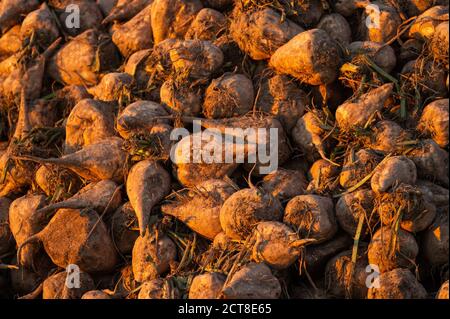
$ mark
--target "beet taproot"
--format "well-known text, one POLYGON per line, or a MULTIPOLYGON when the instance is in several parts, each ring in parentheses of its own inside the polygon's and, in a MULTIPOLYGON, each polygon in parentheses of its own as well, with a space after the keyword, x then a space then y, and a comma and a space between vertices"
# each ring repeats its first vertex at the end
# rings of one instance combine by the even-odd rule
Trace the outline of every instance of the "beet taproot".
POLYGON ((102 22, 103 24, 107 24, 114 21, 123 21, 128 20, 132 18, 153 2, 153 0, 140 0, 122 1, 118 0, 115 4, 113 8, 109 12, 109 13, 102 22))
POLYGON ((382 86, 371 90, 367 93, 362 95, 353 101, 346 102, 338 107, 336 111, 336 119, 338 124, 341 129, 349 129, 353 127, 365 127, 374 115, 374 113, 382 110, 387 99, 391 96, 394 86, 393 84, 386 84, 382 86))
POLYGON ((415 259, 418 254, 419 248, 417 243, 413 235, 401 229, 396 231, 387 226, 383 226, 373 236, 368 249, 368 255, 369 263, 377 266, 380 272, 383 273, 388 272, 397 268, 413 268, 415 259))
POLYGON ((148 230, 143 237, 139 237, 135 242, 132 253, 132 267, 135 280, 142 283, 155 279, 169 270, 170 263, 174 261, 177 257, 177 253, 176 246, 170 238, 162 234, 153 234, 148 230))
POLYGON ((43 229, 20 244, 18 251, 18 257, 27 245, 42 242, 45 250, 53 262, 58 266, 64 268, 71 264, 75 264, 82 270, 88 273, 108 272, 113 270, 116 265, 117 259, 117 254, 107 229, 104 223, 96 212, 90 209, 79 210, 77 209, 59 209, 47 225, 43 229))
POLYGON ((249 188, 247 189, 243 189, 232 194, 223 204, 220 211, 220 223, 226 235, 234 239, 244 239, 251 234, 253 229, 259 221, 277 221, 281 220, 283 213, 282 207, 279 201, 270 194, 264 193, 255 188, 249 188))
POLYGON ((433 267, 439 267, 444 265, 448 263, 449 249, 449 238, 448 215, 448 208, 447 211, 442 212, 438 212, 435 219, 430 227, 424 231, 424 234, 422 240, 422 248, 423 254, 429 264, 433 267))
POLYGON ((413 161, 417 168, 417 172, 419 177, 441 183, 445 186, 449 186, 449 177, 448 173, 449 161, 449 156, 448 152, 442 149, 431 139, 429 139, 420 141, 416 147, 406 155, 413 161))
POLYGON ((160 91, 160 95, 161 103, 169 108, 173 113, 188 116, 197 116, 201 112, 202 106, 202 99, 203 93, 201 88, 197 87, 192 87, 192 85, 187 86, 183 84, 178 83, 178 81, 169 79, 162 84, 160 91))
POLYGON ((440 147, 444 148, 448 145, 449 141, 449 99, 441 99, 430 103, 424 108, 419 122, 417 126, 418 131, 419 131, 427 136, 430 136, 440 147))
POLYGON ((128 175, 126 185, 127 194, 131 204, 136 214, 138 220, 140 235, 144 236, 145 231, 148 224, 153 207, 168 194, 169 194, 171 185, 170 183, 171 179, 169 174, 165 170, 165 169, 156 162, 150 160, 146 160, 136 163, 131 169, 128 175))
POLYGON ((338 74, 338 69, 340 62, 339 50, 337 46, 329 35, 323 29, 313 29, 301 33, 297 35, 284 45, 277 49, 270 59, 270 65, 278 72, 290 75, 309 85, 318 85, 331 83, 335 80, 338 74), (307 50, 303 50, 299 48, 307 48, 307 50))
POLYGON ((364 38, 370 41, 382 43, 385 43, 391 40, 397 35, 399 27, 402 23, 402 20, 396 8, 390 5, 386 5, 381 2, 374 2, 376 9, 367 6, 362 16, 360 28, 364 38), (368 20, 372 23, 367 23, 368 20))
POLYGON ((166 39, 171 38, 183 38, 194 20, 197 14, 203 7, 201 1, 197 0, 192 0, 188 1, 184 0, 154 0, 152 5, 151 16, 151 25, 153 30, 154 42, 157 44, 166 39))
POLYGON ((428 40, 432 39, 436 31, 436 29, 440 23, 448 18, 448 6, 437 5, 430 8, 419 15, 409 30, 408 36, 412 38, 417 38, 423 40, 428 40))
POLYGON ((83 295, 89 291, 94 289, 95 287, 94 281, 88 273, 80 271, 79 276, 79 285, 74 283, 72 288, 70 281, 69 273, 65 271, 53 275, 47 278, 43 283, 42 299, 81 299, 83 295))
POLYGON ((381 274, 378 279, 379 281, 379 287, 373 287, 368 290, 367 298, 370 299, 427 299, 427 293, 425 289, 417 280, 410 270, 406 269, 398 268, 391 271, 381 274))
POLYGON ((86 99, 79 102, 72 110, 67 119, 66 126, 66 138, 64 146, 65 154, 70 154, 80 150, 84 147, 101 141, 110 137, 115 136, 114 123, 114 114, 110 105, 93 99, 86 99))
POLYGON ((59 24, 64 31, 64 32, 73 37, 79 35, 89 29, 99 29, 103 16, 101 10, 95 1, 71 0, 50 0, 49 3, 54 9, 55 13, 59 19, 59 24), (77 19, 73 16, 78 14, 77 19))
POLYGON ((117 121, 117 130, 122 137, 127 139, 132 136, 133 133, 137 133, 141 131, 149 131, 155 124, 168 124, 168 121, 163 119, 158 119, 158 117, 163 117, 168 115, 168 114, 164 107, 157 103, 149 101, 137 101, 127 106, 121 114, 119 114, 117 121))
POLYGON ((302 195, 305 193, 307 186, 307 181, 305 175, 302 171, 284 169, 280 168, 274 172, 264 176, 261 187, 265 192, 270 193, 277 198, 282 202, 287 201, 298 195, 302 195))
POLYGON ((31 12, 27 15, 22 23, 20 30, 21 35, 22 39, 27 39, 33 35, 36 39, 44 48, 48 46, 54 42, 58 38, 60 34, 57 23, 54 18, 46 3, 43 3, 39 8, 39 9, 31 12))
POLYGON ((371 181, 371 187, 373 191, 377 193, 388 192, 394 187, 402 183, 413 185, 416 183, 417 177, 417 171, 416 166, 412 160, 405 156, 393 156, 386 159, 375 168, 371 181))
POLYGON ((126 202, 114 212, 109 223, 109 227, 111 230, 113 240, 115 245, 120 253, 124 255, 129 255, 131 252, 135 242, 139 235, 137 219, 136 214, 131 206, 130 202, 126 202))
POLYGON ((113 69, 119 64, 119 58, 117 49, 111 41, 108 35, 92 29, 90 29, 77 36, 63 46, 49 61, 47 71, 50 76, 57 81, 69 85, 95 85, 100 81, 99 73, 113 69))
POLYGON ((112 36, 112 41, 118 48, 123 57, 127 57, 136 52, 146 49, 150 49, 153 43, 153 39, 151 23, 151 17, 152 3, 142 10, 135 16, 127 22, 119 26, 114 32, 112 36))
POLYGON ((253 106, 254 98, 254 91, 252 83, 245 75, 239 74, 225 74, 220 77, 220 78, 213 80, 206 90, 203 106, 203 113, 208 118, 221 118, 241 116, 250 111, 253 106))
POLYGON ((361 149, 355 153, 351 152, 345 160, 345 161, 339 176, 340 185, 346 188, 349 188, 354 186, 361 181, 373 171, 377 166, 381 160, 381 156, 375 152, 369 149, 361 149))
POLYGON ((39 0, 4 0, 0 5, 0 29, 1 33, 6 32, 10 28, 19 23, 21 19, 21 15, 26 14, 36 9, 39 5, 39 0))
POLYGON ((170 279, 162 279, 158 278, 145 282, 139 292, 138 299, 179 299, 179 292, 177 288, 171 283, 170 279))
POLYGON ((221 208, 225 201, 236 191, 233 186, 226 182, 221 180, 210 180, 199 184, 194 188, 190 190, 185 194, 177 193, 178 200, 172 203, 162 204, 161 211, 165 214, 171 215, 185 223, 187 226, 197 233, 211 240, 213 240, 222 230, 219 217, 221 208))
POLYGON ((377 199, 377 211, 383 224, 388 225, 393 225, 398 217, 399 209, 401 212, 401 220, 398 221, 401 228, 412 233, 416 233, 425 230, 433 221, 436 215, 436 207, 428 196, 415 187, 408 185, 402 184, 393 189, 392 192, 381 195, 377 199))
POLYGON ((288 76, 284 75, 275 75, 271 77, 262 79, 261 84, 255 87, 256 94, 255 103, 256 108, 274 116, 282 123, 287 133, 290 133, 293 128, 300 117, 304 114, 309 101, 305 92, 297 86, 295 82, 288 76))
POLYGON ((235 273, 233 275, 224 285, 222 292, 224 299, 277 299, 281 294, 281 286, 279 281, 272 273, 269 267, 262 263, 251 263, 244 266, 235 273))
POLYGON ((192 22, 190 26, 185 35, 185 39, 194 39, 214 41, 215 40, 226 30, 227 21, 225 16, 220 12, 213 9, 208 8, 204 8, 198 12, 195 18, 192 22))
POLYGON ((359 223, 362 223, 362 227, 360 233, 360 238, 364 239, 374 231, 375 227, 379 220, 378 216, 374 212, 374 199, 375 195, 371 189, 360 189, 353 192, 345 194, 340 198, 336 204, 336 218, 340 227, 351 236, 355 236, 357 233, 359 223))
POLYGON ((252 252, 252 259, 257 262, 262 262, 275 269, 285 269, 292 265, 298 258, 300 254, 300 248, 303 247, 309 243, 314 243, 316 239, 300 239, 298 234, 288 226, 282 223, 274 221, 266 221, 258 223, 253 232, 254 241, 252 252))
POLYGON ((332 238, 336 233, 338 229, 334 209, 334 204, 330 198, 316 195, 299 195, 290 200, 287 205, 285 210, 285 214, 283 218, 283 222, 290 226, 294 231, 298 232, 301 238, 309 238, 317 240, 314 244, 316 244, 324 242, 332 238))
POLYGON ((253 60, 260 60, 269 59, 277 49, 286 43, 298 34, 304 31, 301 27, 288 19, 282 21, 281 15, 272 9, 268 8, 247 12, 243 11, 236 6, 231 20, 230 29, 231 36, 238 45, 242 51, 249 55, 253 60))
POLYGON ((0 37, 0 61, 7 57, 12 56, 16 53, 22 48, 22 44, 21 27, 20 25, 16 25, 5 33, 0 37))
POLYGON ((88 89, 88 92, 95 97, 95 99, 106 102, 112 102, 117 101, 130 92, 131 90, 133 80, 131 76, 126 73, 122 73, 112 72, 107 74, 101 79, 100 83, 93 87, 88 89))
POLYGON ((47 196, 51 197, 53 201, 60 201, 61 199, 65 199, 75 194, 82 186, 82 182, 80 178, 73 172, 67 169, 59 167, 54 165, 48 164, 44 164, 39 167, 36 171, 35 176, 35 181, 38 186, 47 196))
POLYGON ((317 27, 319 29, 325 30, 330 36, 334 40, 341 45, 347 45, 352 42, 352 33, 350 25, 344 17, 338 13, 331 13, 333 14, 323 15, 317 27))
POLYGON ((100 214, 108 213, 115 210, 120 204, 122 200, 119 186, 111 180, 104 180, 97 182, 93 182, 82 188, 74 195, 66 200, 51 204, 39 209, 39 213, 48 213, 62 208, 79 209, 91 208, 96 210, 100 214))
POLYGON ((125 163, 126 154, 122 148, 123 140, 116 138, 110 138, 87 146, 80 150, 71 154, 64 155, 59 158, 53 158, 45 159, 27 156, 22 158, 26 160, 42 163, 54 164, 59 166, 68 168, 87 180, 93 181, 97 181, 105 179, 112 179, 116 181, 120 181, 123 180, 123 171, 125 163))
MULTIPOLYGON (((45 227, 48 222, 48 217, 43 213, 37 210, 46 204, 46 198, 41 195, 28 195, 19 198, 13 201, 10 206, 9 213, 9 223, 11 231, 18 246, 20 246, 33 236, 41 231, 45 227)), ((33 269, 33 260, 37 255, 41 253, 41 247, 34 243, 26 247, 22 250, 22 254, 18 255, 18 263, 28 268, 33 269)))
POLYGON ((226 276, 224 274, 215 272, 211 272, 195 276, 193 279, 189 288, 189 299, 219 299, 224 284, 226 280, 226 276))
POLYGON ((327 292, 335 298, 366 299, 368 289, 366 283, 368 273, 366 272, 366 268, 368 265, 367 255, 363 253, 357 255, 355 264, 352 261, 352 251, 344 251, 331 259, 327 264, 326 271, 327 292))

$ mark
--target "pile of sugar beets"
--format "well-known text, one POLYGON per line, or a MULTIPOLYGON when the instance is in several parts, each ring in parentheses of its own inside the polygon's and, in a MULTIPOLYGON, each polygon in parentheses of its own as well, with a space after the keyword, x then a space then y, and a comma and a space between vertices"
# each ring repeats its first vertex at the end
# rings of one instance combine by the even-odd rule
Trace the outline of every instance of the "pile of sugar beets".
POLYGON ((449 225, 448 154, 449 126, 448 75, 449 11, 448 0, 195 0, 1 0, 0 13, 0 298, 56 299, 289 298, 293 299, 346 298, 392 299, 421 298, 448 298, 449 225), (264 175, 260 169, 266 166, 261 149, 273 145, 279 168, 264 175), (232 161, 186 160, 186 150, 205 155, 233 153, 232 161), (216 137, 206 141, 202 132, 193 132, 198 119, 203 130, 214 131, 216 137), (249 128, 260 129, 257 136, 245 139, 240 133, 249 128), (188 135, 170 138, 175 128, 184 128, 188 135), (268 132, 278 132, 271 141, 268 132))

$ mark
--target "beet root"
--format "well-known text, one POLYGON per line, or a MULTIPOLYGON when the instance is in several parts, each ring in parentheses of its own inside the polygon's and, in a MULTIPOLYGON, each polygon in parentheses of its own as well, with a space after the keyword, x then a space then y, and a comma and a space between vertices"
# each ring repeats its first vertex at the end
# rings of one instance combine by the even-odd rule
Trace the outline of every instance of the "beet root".
POLYGON ((253 248, 252 258, 257 262, 262 262, 275 269, 286 269, 296 261, 300 254, 300 248, 311 242, 315 242, 315 239, 304 239, 300 240, 297 233, 283 223, 270 221, 266 221, 258 224, 253 233, 255 242, 253 248))
POLYGON ((332 258, 327 264, 326 269, 327 291, 329 294, 337 298, 342 298, 349 297, 355 299, 365 299, 367 295, 367 290, 366 281, 368 273, 365 271, 368 264, 367 255, 358 255, 355 264, 352 263, 352 251, 345 251, 332 258))
POLYGON ((48 72, 51 77, 57 81, 65 84, 82 85, 96 85, 100 79, 98 74, 119 64, 118 51, 106 35, 94 30, 88 30, 73 39, 62 47, 50 60, 48 66, 48 72))
POLYGON ((414 264, 413 263, 418 253, 419 248, 413 235, 403 230, 399 229, 396 234, 390 227, 383 226, 377 231, 372 238, 368 251, 368 255, 369 263, 377 266, 381 273, 387 272, 395 269, 399 267, 406 268, 413 268, 414 264))
POLYGON ((396 187, 392 192, 383 194, 377 197, 376 201, 377 211, 383 224, 388 225, 394 225, 399 217, 399 213, 401 213, 400 227, 405 230, 414 233, 425 230, 433 221, 436 215, 436 207, 428 196, 415 187, 403 184, 396 187))
POLYGON ((129 74, 125 73, 112 72, 103 76, 99 84, 87 90, 92 95, 97 99, 106 102, 110 102, 119 101, 122 97, 127 95, 131 90, 133 79, 129 74))
POLYGON ((449 250, 449 240, 448 213, 444 211, 445 212, 438 212, 436 218, 430 227, 424 231, 422 242, 422 248, 423 254, 428 263, 433 267, 437 268, 448 264, 449 250))
POLYGON ((354 192, 343 195, 338 201, 336 205, 336 217, 340 227, 351 236, 355 236, 361 218, 363 218, 363 224, 360 235, 360 238, 364 239, 370 234, 378 222, 378 216, 373 212, 374 204, 374 194, 372 190, 368 189, 361 189, 354 192))
POLYGON ((153 30, 154 42, 157 44, 166 39, 171 38, 183 38, 196 15, 203 7, 201 1, 197 0, 192 0, 188 1, 184 0, 155 0, 152 5, 151 14, 151 25, 153 30))
POLYGON ((163 119, 158 119, 158 117, 163 117, 169 115, 162 105, 149 101, 138 101, 127 106, 123 112, 119 116, 117 120, 117 130, 122 137, 126 139, 130 138, 134 134, 144 131, 150 131, 152 127, 158 124, 168 124, 168 121, 163 119))
POLYGON ((39 0, 4 0, 0 5, 0 30, 2 34, 8 29, 16 24, 20 21, 20 16, 29 12, 35 9, 39 6, 39 0))
POLYGON ((224 118, 228 117, 241 116, 250 111, 253 105, 254 93, 252 82, 245 76, 241 74, 224 74, 223 76, 212 81, 212 82, 205 92, 205 98, 203 108, 203 112, 207 118, 224 118))
POLYGON ((123 173, 126 157, 126 153, 122 148, 123 140, 114 137, 89 145, 78 151, 71 154, 65 155, 59 158, 55 158, 45 159, 27 156, 20 158, 27 160, 43 163, 53 164, 70 169, 80 176, 90 181, 97 181, 105 179, 111 179, 117 181, 121 181, 123 178, 123 173))
POLYGON ((64 150, 65 154, 73 153, 81 149, 85 146, 99 142, 115 135, 114 126, 114 118, 111 106, 102 102, 90 99, 86 99, 79 102, 72 110, 67 119, 66 126, 66 138, 64 146, 64 150))
POLYGON ((146 160, 138 163, 133 166, 128 174, 126 186, 128 196, 131 204, 136 213, 138 221, 141 236, 144 236, 149 220, 151 212, 153 207, 170 192, 170 183, 171 179, 169 174, 157 163, 150 160, 146 160))
POLYGON ((80 269, 89 273, 107 272, 112 270, 115 266, 117 261, 116 251, 105 225, 94 210, 59 209, 45 228, 38 233, 30 237, 24 242, 20 246, 18 250, 18 256, 26 245, 38 241, 42 242, 45 250, 54 263, 58 266, 64 268, 71 264, 77 265, 80 269))
POLYGON ((338 229, 334 211, 334 206, 332 201, 330 198, 316 195, 300 195, 290 200, 286 207, 283 222, 288 225, 294 230, 298 232, 301 238, 306 238, 315 239, 317 244, 332 238, 336 233, 338 229))
POLYGON ((201 98, 202 94, 202 88, 193 87, 190 85, 180 84, 175 80, 169 79, 163 83, 160 90, 160 95, 161 103, 168 107, 172 113, 185 115, 186 116, 195 116, 199 114, 201 110, 202 104, 201 98))
POLYGON ((244 239, 251 234, 252 230, 258 222, 263 221, 280 220, 282 216, 282 207, 278 200, 271 195, 263 193, 255 188, 244 189, 234 193, 224 203, 220 211, 220 222, 226 235, 234 239, 244 239))
POLYGON ((288 75, 275 75, 267 79, 265 77, 259 86, 254 88, 258 92, 256 101, 255 99, 255 104, 258 109, 274 116, 281 122, 287 133, 290 133, 300 117, 305 113, 305 109, 309 102, 306 93, 298 87, 294 81, 288 75))
POLYGON ((115 210, 120 205, 122 198, 119 190, 119 186, 114 182, 110 180, 101 180, 103 181, 90 183, 73 196, 63 201, 56 203, 54 203, 40 209, 39 210, 40 213, 49 213, 49 212, 64 208, 78 209, 91 208, 96 210, 100 214, 107 213, 115 210))
POLYGON ((410 159, 416 164, 418 176, 424 179, 434 181, 448 187, 449 185, 449 177, 448 173, 449 165, 449 156, 448 152, 442 149, 432 140, 432 139, 428 139, 420 142, 417 147, 407 154, 410 159))
POLYGON ((246 265, 236 272, 231 278, 223 287, 222 294, 225 299, 277 299, 281 294, 281 288, 280 283, 277 278, 272 275, 270 268, 263 263, 251 263, 246 265))
POLYGON ((246 52, 253 60, 262 60, 270 58, 275 51, 291 39, 296 35, 304 31, 300 26, 287 19, 283 21, 281 17, 276 11, 270 8, 266 8, 262 10, 257 10, 249 13, 236 9, 232 17, 230 28, 231 35, 242 51, 246 52))
POLYGON ((297 35, 288 42, 279 48, 270 58, 270 65, 279 72, 290 75, 309 85, 318 85, 331 83, 336 79, 338 72, 338 67, 340 63, 339 51, 337 46, 327 33, 323 30, 319 29, 311 29, 297 35))
POLYGON ((223 204, 236 190, 227 182, 220 180, 209 180, 198 185, 178 201, 174 203, 164 204, 161 208, 162 212, 175 217, 183 222, 194 231, 203 236, 211 240, 222 231, 220 220, 220 210, 223 204))
POLYGON ((392 121, 384 120, 377 123, 372 129, 373 134, 369 136, 366 143, 368 147, 375 151, 384 152, 385 154, 394 153, 401 153, 404 148, 404 146, 408 140, 411 140, 411 135, 399 125, 392 121))
POLYGON ((170 279, 162 279, 159 278, 147 281, 143 284, 138 296, 138 299, 179 299, 179 292, 177 288, 170 282, 170 279))
POLYGON ((92 290, 87 292, 82 295, 81 299, 102 299, 100 300, 107 299, 112 299, 112 297, 108 294, 101 290, 92 290))
POLYGON ((59 37, 60 33, 56 22, 46 3, 43 3, 38 10, 33 11, 26 16, 21 26, 20 32, 21 32, 22 39, 30 38, 33 33, 39 43, 45 48, 49 46, 54 41, 59 37))
POLYGON ((442 100, 437 100, 427 105, 424 109, 417 127, 419 131, 427 135, 430 135, 433 139, 440 147, 444 148, 448 145, 449 139, 449 99, 440 99, 442 100))
POLYGON ((367 297, 369 299, 427 299, 427 293, 424 287, 419 283, 410 270, 398 268, 391 271, 381 274, 379 278, 379 287, 370 288, 367 297))
POLYGON ((119 26, 114 32, 112 36, 112 40, 116 45, 124 57, 128 57, 132 54, 141 50, 152 48, 152 37, 153 39, 151 24, 151 12, 152 6, 149 5, 129 21, 119 26))
POLYGON ((74 173, 68 169, 59 167, 55 165, 48 164, 44 164, 39 167, 36 171, 35 176, 35 182, 39 187, 47 196, 52 197, 52 201, 59 201, 62 199, 66 199, 74 195, 82 186, 82 182, 80 178, 74 173))
MULTIPOLYGON (((46 202, 46 198, 41 195, 28 195, 19 198, 12 202, 9 211, 9 220, 11 231, 18 246, 20 246, 33 236, 41 231, 48 222, 48 218, 45 214, 38 211, 38 209, 44 206, 46 202)), ((18 263, 28 268, 33 269, 34 261, 35 257, 38 256, 41 251, 39 245, 34 243, 26 247, 22 250, 22 254, 18 254, 18 263)))
POLYGON ((381 163, 377 166, 371 179, 371 186, 373 191, 377 193, 388 192, 394 187, 402 183, 414 185, 417 179, 417 171, 414 162, 409 159, 405 156, 395 156, 386 159, 381 163))
POLYGON ((147 5, 151 4, 152 0, 140 0, 122 1, 118 0, 111 9, 106 17, 102 22, 103 24, 107 24, 114 21, 123 21, 128 20, 132 18, 145 8, 147 5))
POLYGON ((75 285, 69 289, 70 285, 69 274, 64 271, 53 275, 49 277, 44 281, 43 286, 43 290, 42 299, 79 299, 87 292, 96 288, 93 280, 90 275, 86 272, 80 271, 79 276, 80 281, 78 289, 75 285))
POLYGON ((221 293, 224 284, 226 280, 226 276, 223 274, 215 272, 211 273, 207 273, 195 276, 193 279, 189 289, 189 299, 218 299, 221 293))
POLYGON ((217 37, 218 38, 220 33, 226 30, 226 26, 227 22, 226 17, 220 12, 209 8, 205 8, 200 10, 191 24, 188 30, 185 35, 185 39, 194 39, 214 41, 217 37))
POLYGON ((139 236, 138 225, 136 215, 130 203, 128 202, 117 209, 111 217, 110 226, 111 231, 114 242, 119 252, 124 255, 129 255, 131 252, 133 247, 136 240, 139 236))
POLYGON ((305 193, 307 186, 307 181, 305 175, 302 171, 284 169, 280 168, 278 170, 272 173, 267 175, 263 178, 263 182, 261 186, 264 191, 271 194, 282 202, 287 201, 298 195, 302 195, 305 193))
POLYGON ((346 188, 349 188, 354 186, 361 181, 373 171, 379 163, 381 161, 381 157, 375 152, 371 150, 367 149, 362 149, 354 154, 349 154, 347 158, 346 158, 339 177, 340 185, 346 188))
POLYGON ((137 239, 133 248, 132 257, 132 267, 135 280, 142 283, 156 278, 169 270, 170 264, 172 262, 176 259, 177 255, 176 246, 170 238, 164 235, 154 234, 148 231, 144 236, 137 239))
POLYGON ((338 125, 341 129, 347 130, 358 126, 363 128, 371 119, 375 112, 379 111, 383 108, 386 101, 391 95, 394 87, 393 83, 390 83, 371 90, 367 93, 362 95, 355 100, 350 102, 347 102, 338 107, 336 111, 336 118, 338 125))

